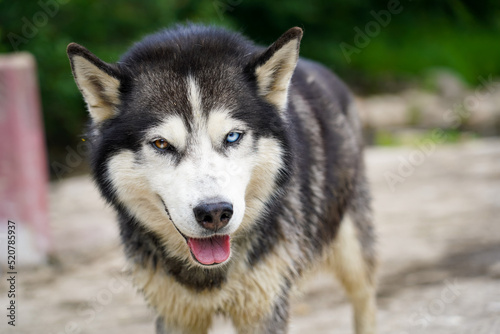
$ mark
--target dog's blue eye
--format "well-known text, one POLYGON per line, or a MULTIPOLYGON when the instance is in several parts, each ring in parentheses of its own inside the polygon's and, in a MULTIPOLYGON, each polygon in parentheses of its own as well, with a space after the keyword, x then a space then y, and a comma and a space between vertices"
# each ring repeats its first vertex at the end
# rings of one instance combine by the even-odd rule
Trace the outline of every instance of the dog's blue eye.
POLYGON ((230 132, 226 137, 226 142, 229 143, 234 143, 238 141, 241 137, 242 134, 237 132, 230 132))

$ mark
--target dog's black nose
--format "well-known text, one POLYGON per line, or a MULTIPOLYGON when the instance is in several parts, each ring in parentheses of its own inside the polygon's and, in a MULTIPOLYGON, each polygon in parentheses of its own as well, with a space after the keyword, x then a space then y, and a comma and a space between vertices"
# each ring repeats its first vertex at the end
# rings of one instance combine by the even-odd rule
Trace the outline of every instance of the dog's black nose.
POLYGON ((203 227, 212 231, 216 231, 222 228, 227 225, 232 216, 233 212, 233 208, 232 204, 225 202, 219 202, 221 203, 202 204, 198 205, 193 209, 195 217, 198 223, 203 227))

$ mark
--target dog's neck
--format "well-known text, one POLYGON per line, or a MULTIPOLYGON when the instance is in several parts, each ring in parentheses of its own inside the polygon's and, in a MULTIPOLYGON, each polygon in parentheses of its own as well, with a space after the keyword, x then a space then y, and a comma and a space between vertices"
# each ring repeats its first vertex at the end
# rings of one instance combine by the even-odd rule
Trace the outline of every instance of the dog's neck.
POLYGON ((181 284, 191 289, 199 291, 216 289, 221 287, 227 278, 227 273, 229 265, 215 268, 205 269, 189 263, 185 260, 177 258, 171 255, 169 251, 153 233, 149 232, 139 224, 133 218, 124 215, 119 217, 122 242, 125 246, 125 251, 128 258, 138 265, 153 271, 159 270, 173 277, 181 284))

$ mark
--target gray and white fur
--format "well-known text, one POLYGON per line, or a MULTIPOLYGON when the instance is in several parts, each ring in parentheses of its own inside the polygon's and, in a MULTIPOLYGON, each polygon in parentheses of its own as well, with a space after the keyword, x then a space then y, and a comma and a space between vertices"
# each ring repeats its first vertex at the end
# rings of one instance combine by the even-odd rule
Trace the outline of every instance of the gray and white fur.
POLYGON ((157 333, 207 333, 214 315, 220 314, 231 319, 238 333, 287 333, 290 295, 301 278, 319 267, 336 275, 345 288, 354 308, 354 323, 357 334, 376 333, 375 282, 376 261, 369 192, 363 164, 361 130, 352 95, 343 83, 323 65, 299 58, 299 44, 303 34, 300 28, 291 28, 268 48, 261 48, 239 34, 218 28, 188 24, 161 31, 138 42, 115 64, 105 63, 79 44, 71 43, 67 50, 75 80, 87 104, 91 119, 87 136, 92 148, 91 165, 94 179, 104 198, 117 210, 123 244, 134 282, 157 313, 157 333), (230 248, 213 242, 230 239, 230 248), (199 245, 211 245, 208 250, 200 250, 199 245))

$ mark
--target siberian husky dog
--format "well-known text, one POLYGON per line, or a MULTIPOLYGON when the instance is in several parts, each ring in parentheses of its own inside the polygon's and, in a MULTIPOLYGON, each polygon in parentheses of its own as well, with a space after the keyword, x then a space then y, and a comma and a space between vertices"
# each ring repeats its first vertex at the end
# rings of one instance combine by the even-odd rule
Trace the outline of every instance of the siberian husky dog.
POLYGON ((116 209, 124 248, 134 281, 157 314, 157 333, 207 333, 216 314, 230 318, 238 333, 286 333, 289 319, 289 298, 300 278, 316 268, 326 269, 338 277, 353 305, 355 331, 359 334, 375 333, 375 273, 376 265, 370 199, 364 168, 360 125, 351 93, 339 79, 320 64, 299 58, 299 44, 303 34, 302 29, 295 27, 286 32, 267 48, 259 47, 239 34, 215 27, 188 25, 160 31, 135 44, 116 64, 106 63, 78 44, 69 44, 67 51, 75 80, 87 104, 91 119, 87 137, 91 147, 91 166, 94 179, 104 198, 116 209))

